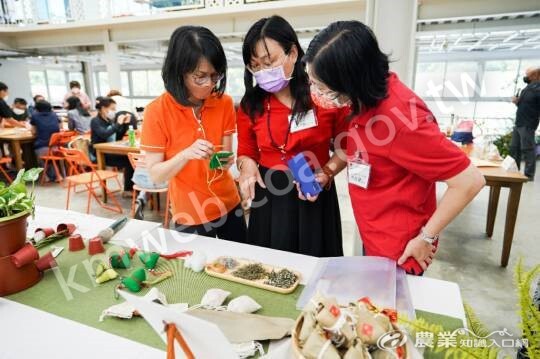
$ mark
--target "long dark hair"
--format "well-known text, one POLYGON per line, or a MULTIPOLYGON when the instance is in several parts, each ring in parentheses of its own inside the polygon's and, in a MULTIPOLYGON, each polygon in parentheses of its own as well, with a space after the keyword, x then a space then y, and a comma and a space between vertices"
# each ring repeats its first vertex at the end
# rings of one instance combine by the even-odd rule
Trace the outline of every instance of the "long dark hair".
MULTIPOLYGON (((282 17, 275 15, 271 17, 258 20, 248 31, 244 39, 242 51, 244 64, 249 65, 252 57, 255 53, 256 44, 260 41, 266 38, 272 39, 280 44, 286 54, 288 54, 294 44, 298 51, 298 58, 294 66, 292 77, 289 84, 292 96, 294 100, 293 117, 300 117, 312 108, 312 104, 309 91, 309 80, 301 60, 304 55, 304 52, 300 44, 296 33, 290 24, 282 17)), ((258 86, 253 84, 253 74, 245 68, 244 77, 245 93, 241 101, 241 108, 252 120, 256 117, 264 114, 264 102, 269 94, 258 86)))
POLYGON ((331 24, 314 37, 309 46, 303 61, 308 63, 315 76, 331 89, 347 96, 352 100, 352 115, 359 114, 362 105, 369 109, 376 106, 378 102, 387 96, 387 79, 389 75, 389 63, 388 56, 381 51, 375 36, 369 27, 358 21, 339 21, 331 24))
POLYGON ((185 84, 183 76, 196 70, 199 62, 203 57, 210 62, 218 73, 224 76, 214 90, 220 97, 224 92, 226 87, 227 62, 225 54, 222 46, 218 38, 208 28, 197 26, 182 26, 175 30, 170 39, 167 54, 162 69, 162 76, 165 88, 175 99, 179 103, 185 106, 195 106, 189 100, 189 92, 185 84))
POLYGON ((81 116, 86 116, 84 117, 90 116, 90 115, 87 110, 85 110, 82 106, 82 104, 79 98, 75 96, 71 96, 66 99, 67 107, 67 109, 70 110, 76 109, 81 116))

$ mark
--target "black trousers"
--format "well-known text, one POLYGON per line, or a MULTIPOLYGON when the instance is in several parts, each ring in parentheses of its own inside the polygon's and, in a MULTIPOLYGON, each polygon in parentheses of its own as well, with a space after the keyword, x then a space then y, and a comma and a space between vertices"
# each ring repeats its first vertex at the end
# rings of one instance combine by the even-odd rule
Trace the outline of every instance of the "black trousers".
POLYGON ((124 183, 124 191, 133 191, 133 184, 132 179, 134 171, 131 165, 127 156, 117 155, 111 155, 107 154, 105 157, 105 162, 107 166, 122 168, 123 169, 124 183))
POLYGON ((195 234, 210 237, 243 243, 245 243, 247 234, 246 223, 244 217, 244 213, 241 206, 239 205, 223 217, 222 217, 204 224, 190 226, 178 224, 173 224, 176 230, 183 233, 195 234))
POLYGON ((535 136, 535 129, 524 127, 514 127, 510 147, 510 154, 516 161, 518 168, 521 168, 521 163, 522 157, 525 162, 524 174, 531 179, 535 176, 536 165, 535 136))

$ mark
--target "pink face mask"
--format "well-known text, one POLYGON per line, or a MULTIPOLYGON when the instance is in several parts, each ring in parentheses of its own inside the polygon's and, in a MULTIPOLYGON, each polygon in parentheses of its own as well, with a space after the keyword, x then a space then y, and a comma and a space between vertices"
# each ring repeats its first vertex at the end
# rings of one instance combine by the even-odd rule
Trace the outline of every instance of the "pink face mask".
POLYGON ((327 109, 335 109, 350 106, 350 101, 345 102, 341 103, 338 98, 331 99, 323 95, 320 95, 313 91, 311 91, 311 98, 313 102, 313 103, 319 107, 327 109))

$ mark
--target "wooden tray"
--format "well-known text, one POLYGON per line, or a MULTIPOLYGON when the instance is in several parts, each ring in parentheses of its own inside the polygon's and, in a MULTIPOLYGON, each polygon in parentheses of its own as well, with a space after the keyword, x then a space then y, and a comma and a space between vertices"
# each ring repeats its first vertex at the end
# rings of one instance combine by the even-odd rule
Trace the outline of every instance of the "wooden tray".
POLYGON ((300 273, 290 270, 297 276, 297 280, 290 288, 281 288, 269 285, 264 283, 266 279, 253 280, 249 280, 233 276, 232 272, 244 265, 259 263, 269 272, 273 270, 277 272, 285 268, 273 266, 256 261, 240 258, 236 258, 228 256, 216 258, 211 264, 217 262, 223 258, 232 258, 238 262, 238 266, 233 269, 227 269, 225 272, 221 273, 214 271, 207 264, 205 267, 205 271, 208 275, 219 278, 266 290, 283 294, 287 294, 291 293, 296 289, 300 282, 301 277, 300 273))

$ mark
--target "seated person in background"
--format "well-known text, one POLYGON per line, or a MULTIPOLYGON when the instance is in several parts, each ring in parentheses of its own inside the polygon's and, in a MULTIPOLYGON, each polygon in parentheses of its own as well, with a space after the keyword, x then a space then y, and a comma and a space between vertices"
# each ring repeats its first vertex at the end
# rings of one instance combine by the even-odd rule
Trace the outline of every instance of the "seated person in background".
MULTIPOLYGON (((98 112, 97 116, 91 120, 91 142, 90 151, 93 162, 95 159, 95 152, 94 145, 100 143, 113 142, 122 139, 128 130, 129 122, 129 116, 119 115, 115 122, 116 112, 116 104, 114 100, 104 97, 95 105, 98 112)), ((133 188, 133 184, 132 180, 133 174, 133 170, 127 156, 119 155, 110 155, 108 153, 105 157, 105 162, 107 166, 123 168, 124 172, 124 197, 131 197, 131 192, 133 188)))
POLYGON ((107 97, 109 97, 113 99, 117 104, 117 111, 121 112, 122 111, 128 112, 134 114, 138 113, 137 112, 135 108, 131 106, 131 101, 125 97, 123 96, 121 92, 117 90, 111 89, 107 95, 107 97))
POLYGON ((20 122, 24 122, 28 121, 30 116, 28 110, 27 106, 27 102, 25 99, 21 98, 15 98, 12 106, 12 110, 14 115, 13 118, 18 121, 20 122))
POLYGON ((87 110, 90 109, 91 105, 91 101, 89 97, 86 93, 81 90, 81 86, 79 82, 77 81, 72 81, 69 83, 70 91, 68 91, 64 97, 64 107, 67 107, 67 99, 70 97, 74 96, 79 98, 81 102, 82 107, 87 110))
MULTIPOLYGON (((59 120, 55 112, 53 112, 51 105, 49 102, 43 100, 35 103, 35 110, 32 114, 30 123, 32 132, 36 137, 34 144, 34 150, 41 166, 45 165, 44 164, 40 157, 48 154, 50 138, 55 133, 59 132, 60 130, 59 120)), ((50 181, 56 181, 56 175, 53 166, 48 166, 46 175, 50 181)))
POLYGON ((39 101, 46 101, 45 97, 43 95, 37 94, 38 95, 34 95, 33 100, 33 104, 28 107, 28 110, 30 117, 33 112, 34 112, 35 108, 35 104, 39 101))
POLYGON ((80 135, 86 133, 90 131, 90 125, 91 117, 88 111, 82 107, 81 101, 77 96, 72 96, 66 99, 67 105, 68 114, 68 129, 77 131, 80 135))
MULTIPOLYGON (((151 178, 145 163, 139 162, 134 170, 134 174, 132 179, 133 183, 141 188, 148 189, 160 189, 169 187, 167 182, 157 183, 153 182, 151 178)), ((134 219, 144 220, 144 208, 146 204, 146 191, 140 191, 137 197, 136 202, 134 213, 134 219)))
POLYGON ((0 127, 26 127, 26 124, 24 122, 20 122, 15 119, 14 116, 15 115, 12 110, 6 102, 8 98, 8 86, 4 83, 0 81, 0 127))

